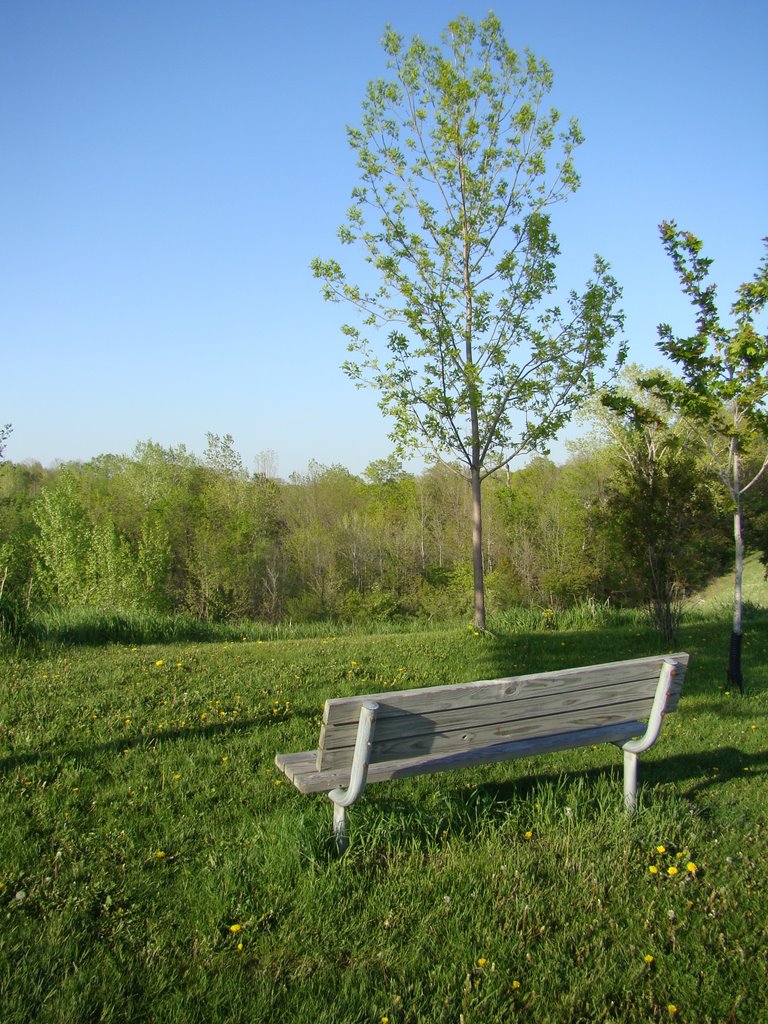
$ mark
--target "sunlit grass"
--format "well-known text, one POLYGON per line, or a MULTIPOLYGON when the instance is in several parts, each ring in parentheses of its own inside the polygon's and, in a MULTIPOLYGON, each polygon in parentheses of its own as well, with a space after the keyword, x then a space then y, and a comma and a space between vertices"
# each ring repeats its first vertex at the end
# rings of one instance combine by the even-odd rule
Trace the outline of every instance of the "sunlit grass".
POLYGON ((43 646, 7 657, 0 669, 0 815, 0 986, 3 1021, 181 1021, 416 1022, 727 1020, 755 1021, 768 1018, 765 950, 768 946, 768 616, 755 610, 745 635, 746 698, 725 691, 728 618, 691 620, 678 645, 693 655, 681 709, 666 719, 659 744, 641 758, 638 814, 628 823, 621 809, 621 754, 606 746, 372 787, 350 812, 352 844, 344 859, 334 855, 329 801, 299 795, 273 766, 274 754, 315 746, 325 697, 550 669, 660 652, 658 639, 641 623, 591 631, 475 634, 464 625, 444 632, 288 639, 43 646))

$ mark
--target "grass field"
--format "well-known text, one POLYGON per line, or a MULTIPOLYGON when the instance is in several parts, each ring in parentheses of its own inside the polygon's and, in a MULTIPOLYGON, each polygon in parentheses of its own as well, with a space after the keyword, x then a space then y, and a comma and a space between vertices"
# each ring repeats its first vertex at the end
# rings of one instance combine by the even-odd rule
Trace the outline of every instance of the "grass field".
POLYGON ((640 760, 639 813, 629 822, 622 813, 621 753, 607 746, 372 787, 350 813, 352 844, 342 860, 333 855, 329 801, 298 794, 273 767, 274 754, 315 746, 323 700, 332 696, 551 669, 660 652, 656 636, 639 625, 475 636, 472 630, 259 641, 47 645, 7 656, 0 670, 0 844, 0 1020, 49 1022, 417 1022, 766 1021, 768 1009, 768 612, 754 605, 746 619, 744 698, 724 691, 728 615, 699 611, 683 629, 678 648, 692 654, 681 710, 666 719, 660 742, 640 760))
MULTIPOLYGON (((755 552, 745 558, 742 587, 743 591, 743 600, 750 605, 768 609, 768 580, 765 567, 755 552)), ((727 574, 716 579, 690 601, 689 606, 692 610, 699 608, 717 612, 730 612, 733 600, 733 574, 727 574)))

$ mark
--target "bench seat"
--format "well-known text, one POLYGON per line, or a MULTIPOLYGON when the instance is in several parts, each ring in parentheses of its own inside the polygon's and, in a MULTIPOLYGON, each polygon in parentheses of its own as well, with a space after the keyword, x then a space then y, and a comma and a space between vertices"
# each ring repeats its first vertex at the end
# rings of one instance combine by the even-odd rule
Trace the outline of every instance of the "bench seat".
MULTIPOLYGON (((637 720, 614 725, 509 742, 452 754, 439 754, 370 764, 367 773, 367 784, 450 770, 497 763, 568 749, 604 743, 620 744, 645 732, 646 724, 637 720)), ((317 771, 317 750, 292 754, 278 755, 275 760, 276 765, 302 794, 325 793, 337 788, 349 786, 352 767, 317 771)))

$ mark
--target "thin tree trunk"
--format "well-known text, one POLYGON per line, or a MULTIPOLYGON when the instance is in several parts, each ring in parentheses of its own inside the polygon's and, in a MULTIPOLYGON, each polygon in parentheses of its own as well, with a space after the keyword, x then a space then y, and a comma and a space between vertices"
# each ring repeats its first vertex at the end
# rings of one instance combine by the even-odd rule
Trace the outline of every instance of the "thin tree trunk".
POLYGON ((479 468, 474 464, 470 469, 470 479, 472 494, 472 544, 474 595, 474 625, 476 630, 485 630, 486 620, 483 557, 482 520, 481 481, 479 468))
POLYGON ((736 438, 733 437, 731 449, 731 473, 732 495, 734 503, 734 535, 735 557, 734 597, 732 631, 730 641, 727 680, 729 686, 737 686, 743 695, 744 689, 741 660, 742 642, 743 583, 744 549, 742 527, 742 499, 739 454, 736 438))
POLYGON ((741 494, 737 490, 734 514, 735 568, 734 587, 734 598, 732 632, 730 640, 727 679, 729 686, 737 686, 743 695, 744 689, 741 659, 742 644, 743 586, 744 550, 742 527, 741 494))

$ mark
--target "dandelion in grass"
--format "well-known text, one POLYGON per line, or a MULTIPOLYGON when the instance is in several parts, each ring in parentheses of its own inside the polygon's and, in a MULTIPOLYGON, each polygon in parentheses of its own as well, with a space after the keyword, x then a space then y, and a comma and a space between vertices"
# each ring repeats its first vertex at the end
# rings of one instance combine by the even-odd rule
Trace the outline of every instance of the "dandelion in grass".
POLYGON ((644 958, 644 963, 645 961, 646 965, 651 965, 654 961, 654 956, 650 954, 646 954, 644 958))
POLYGON ((478 966, 482 968, 486 965, 487 961, 487 959, 483 957, 482 957, 478 959, 478 966))
POLYGON ((241 931, 242 927, 241 923, 234 923, 229 926, 229 931, 234 934, 235 934, 241 931))
POLYGON ((512 986, 511 986, 513 990, 516 990, 520 989, 521 985, 520 981, 516 979, 512 981, 512 986))
POLYGON ((671 1017, 678 1013, 678 1007, 671 1002, 667 1004, 667 1010, 671 1017))
POLYGON ((678 869, 675 865, 668 867, 667 872, 669 876, 674 876, 678 874, 678 869))
POLYGON ((237 945, 237 950, 240 952, 242 952, 243 948, 243 943, 241 942, 240 941, 237 945))
POLYGON ((533 835, 532 831, 526 831, 523 837, 527 840, 531 840, 533 835))
POLYGON ((161 860, 163 860, 166 856, 165 852, 162 850, 156 850, 155 855, 156 859, 161 860))
POLYGON ((656 850, 657 853, 661 855, 665 853, 667 848, 663 845, 657 845, 656 850))
POLYGON ((696 874, 698 870, 697 866, 694 861, 689 861, 686 865, 686 870, 690 873, 694 875, 696 874))
POLYGON ((165 660, 161 659, 157 659, 155 663, 156 666, 159 667, 163 666, 165 660))
POLYGON ((649 868, 649 872, 653 875, 659 874, 658 873, 659 868, 655 865, 650 865, 649 868))

